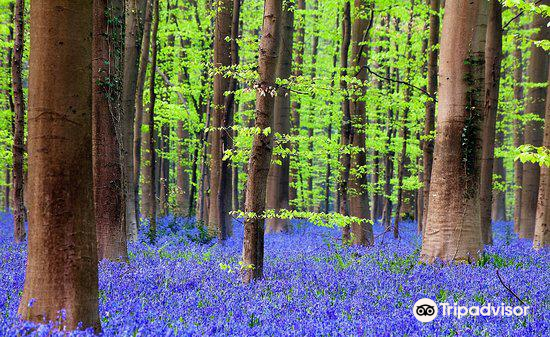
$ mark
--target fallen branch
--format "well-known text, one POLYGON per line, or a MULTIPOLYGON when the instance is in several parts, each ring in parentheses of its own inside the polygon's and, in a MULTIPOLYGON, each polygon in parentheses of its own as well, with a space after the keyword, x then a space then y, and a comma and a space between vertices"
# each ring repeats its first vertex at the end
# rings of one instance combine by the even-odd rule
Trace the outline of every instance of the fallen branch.
POLYGON ((520 297, 513 292, 511 288, 506 285, 503 281, 502 278, 499 273, 499 268, 498 270, 497 268, 496 273, 500 282, 515 298, 524 305, 527 305, 520 297))

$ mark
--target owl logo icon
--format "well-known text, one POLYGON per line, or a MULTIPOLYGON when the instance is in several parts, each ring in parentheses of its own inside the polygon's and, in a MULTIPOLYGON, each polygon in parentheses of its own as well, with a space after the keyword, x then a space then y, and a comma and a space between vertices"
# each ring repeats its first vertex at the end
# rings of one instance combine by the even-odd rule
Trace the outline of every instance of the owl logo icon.
POLYGON ((422 298, 415 303, 412 309, 414 317, 421 322, 425 323, 433 321, 437 317, 438 313, 438 309, 437 305, 433 300, 426 298, 422 298))

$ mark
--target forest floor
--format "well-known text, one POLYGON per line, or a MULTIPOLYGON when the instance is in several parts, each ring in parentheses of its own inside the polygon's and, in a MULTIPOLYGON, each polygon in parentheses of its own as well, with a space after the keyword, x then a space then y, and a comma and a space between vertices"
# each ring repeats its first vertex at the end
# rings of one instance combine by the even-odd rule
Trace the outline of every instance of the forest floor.
MULTIPOLYGON (((235 223, 235 235, 223 246, 202 242, 202 235, 187 222, 168 217, 159 222, 160 240, 154 247, 142 242, 130 245, 130 263, 100 262, 100 313, 104 334, 108 336, 201 336, 205 335, 234 336, 529 336, 548 336, 550 329, 550 250, 534 252, 529 241, 516 239, 510 222, 495 224, 495 245, 488 248, 480 261, 473 265, 441 266, 418 265, 420 242, 415 223, 402 223, 402 239, 394 240, 390 233, 378 237, 374 248, 350 248, 340 246, 338 229, 322 228, 296 222, 294 233, 290 235, 276 234, 266 236, 265 255, 265 280, 249 285, 242 285, 238 273, 242 242, 242 225, 235 223), (415 300, 426 297, 438 302, 448 302, 468 306, 490 304, 522 305, 501 282, 496 273, 497 268, 504 283, 531 308, 527 317, 466 317, 460 318, 439 315, 432 323, 421 323, 411 314, 415 300)), ((26 244, 12 244, 10 215, 0 216, 0 336, 26 335, 31 326, 19 323, 16 314, 24 279, 26 244)), ((34 334, 45 336, 49 334, 50 327, 43 326, 34 334)), ((378 234, 383 228, 374 227, 378 234)))

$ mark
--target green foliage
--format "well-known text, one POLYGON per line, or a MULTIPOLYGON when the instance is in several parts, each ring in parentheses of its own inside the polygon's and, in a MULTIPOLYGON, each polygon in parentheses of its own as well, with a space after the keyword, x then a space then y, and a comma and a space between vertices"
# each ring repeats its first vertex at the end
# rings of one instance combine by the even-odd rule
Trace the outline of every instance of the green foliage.
POLYGON ((528 162, 539 164, 540 166, 544 165, 545 166, 550 167, 550 149, 544 146, 540 147, 536 147, 528 144, 520 146, 518 149, 519 153, 515 158, 523 163, 528 162))
POLYGON ((351 216, 345 216, 339 213, 321 213, 311 212, 282 209, 278 211, 267 210, 261 215, 252 212, 236 211, 232 211, 231 213, 234 217, 241 218, 262 218, 264 219, 273 218, 290 220, 295 219, 303 219, 317 226, 328 227, 342 227, 350 225, 354 223, 372 223, 372 221, 367 219, 363 219, 351 216))
MULTIPOLYGON (((425 1, 402 1, 374 0, 373 24, 367 40, 360 43, 369 70, 365 81, 357 79, 358 67, 351 67, 345 76, 339 64, 339 49, 342 43, 341 29, 342 9, 346 0, 322 0, 314 10, 312 1, 306 1, 307 9, 296 9, 296 1, 285 1, 295 14, 295 42, 299 28, 304 28, 304 43, 294 43, 292 75, 289 79, 277 79, 277 85, 288 89, 292 103, 291 134, 282 134, 274 128, 258 129, 254 124, 259 39, 263 17, 263 0, 246 0, 241 10, 241 30, 237 39, 240 58, 240 65, 216 69, 226 77, 234 76, 238 83, 235 93, 235 125, 224 131, 230 135, 233 146, 225 149, 223 159, 238 171, 237 189, 242 197, 247 178, 245 170, 249 160, 253 137, 260 133, 274 135, 272 164, 281 165, 283 159, 290 159, 291 187, 297 190, 297 198, 290 201, 294 210, 268 211, 260 217, 276 217, 284 219, 305 219, 321 226, 343 226, 362 220, 334 213, 334 206, 324 209, 327 167, 332 168, 328 180, 330 206, 334 205, 343 167, 338 159, 343 154, 365 154, 367 165, 351 169, 350 175, 378 176, 378 180, 368 179, 363 187, 371 194, 383 194, 385 180, 383 162, 386 158, 397 167, 403 142, 407 142, 405 175, 401 188, 411 195, 422 188, 422 144, 429 139, 434 139, 435 132, 424 136, 425 103, 434 100, 415 88, 424 88, 427 84, 426 68, 429 9, 425 1), (353 129, 366 135, 366 146, 341 145, 342 104, 346 98, 365 104, 367 122, 362 125, 352 120, 353 129), (313 37, 318 37, 318 54, 313 56, 313 37), (405 125, 410 135, 406 141, 400 131, 405 125), (303 51, 303 64, 296 63, 299 51, 303 51), (341 80, 348 85, 348 89, 340 90, 341 80), (410 21, 412 29, 409 41, 407 28, 410 21), (404 121, 403 114, 407 108, 408 118, 404 121)), ((212 111, 213 77, 213 37, 217 2, 197 0, 196 6, 184 1, 161 4, 158 38, 159 49, 156 82, 157 101, 155 118, 156 130, 168 125, 169 134, 161 136, 170 143, 169 149, 157 149, 157 157, 170 160, 170 207, 177 206, 175 181, 177 167, 181 166, 187 177, 197 176, 193 187, 197 197, 200 183, 207 183, 206 176, 200 176, 199 170, 204 157, 207 173, 210 159, 205 141, 214 129, 207 119, 212 111), (184 137, 177 135, 178 123, 183 126, 184 137)), ((520 65, 524 69, 530 53, 533 30, 528 28, 535 12, 550 17, 549 7, 525 0, 504 0, 503 23, 507 23, 503 40, 503 54, 497 130, 504 134, 504 140, 495 150, 495 158, 502 158, 507 172, 511 172, 514 160, 549 165, 548 148, 527 145, 516 148, 512 135, 529 121, 541 121, 538 116, 523 113, 525 101, 514 98, 514 88, 520 87, 526 91, 535 86, 525 77, 523 83, 514 83, 512 74, 520 65), (517 47, 523 53, 522 64, 513 54, 517 47)), ((10 167, 12 140, 11 130, 12 114, 9 103, 11 77, 8 65, 8 52, 14 43, 8 38, 13 25, 8 0, 0 0, 0 171, 10 167)), ((477 130, 478 116, 470 116, 463 139, 465 163, 470 163, 474 150, 468 140, 477 130)), ((494 179, 493 189, 506 192, 509 203, 515 188, 512 173, 494 179)), ((28 75, 28 8, 25 12, 26 29, 23 77, 26 86, 28 75)), ((388 199, 396 202, 398 182, 393 171, 388 199)), ((120 87, 120 80, 106 77, 102 84, 108 90, 120 87)), ((199 225, 198 234, 193 240, 209 242, 207 231, 199 225)), ((353 11, 352 17, 370 18, 370 8, 353 11)), ((123 20, 106 12, 112 23, 118 26, 123 20)), ((258 216, 235 210, 234 217, 258 216)), ((534 41, 543 48, 549 51, 549 41, 534 41)), ((6 185, 5 174, 0 174, 0 186, 6 185)), ((146 107, 150 98, 147 89, 143 100, 146 107)), ((141 132, 148 132, 148 127, 144 125, 141 132)), ((112 38, 121 39, 120 34, 114 34, 112 38)))
POLYGON ((376 263, 384 270, 397 274, 407 274, 418 264, 420 252, 420 247, 417 247, 413 253, 403 256, 398 255, 397 253, 394 253, 390 256, 383 256, 382 260, 377 260, 376 263))
POLYGON ((490 266, 494 267, 498 269, 511 266, 515 266, 516 268, 520 268, 523 264, 514 260, 516 259, 503 257, 497 254, 494 254, 485 252, 481 254, 479 260, 475 263, 479 267, 483 267, 490 266))

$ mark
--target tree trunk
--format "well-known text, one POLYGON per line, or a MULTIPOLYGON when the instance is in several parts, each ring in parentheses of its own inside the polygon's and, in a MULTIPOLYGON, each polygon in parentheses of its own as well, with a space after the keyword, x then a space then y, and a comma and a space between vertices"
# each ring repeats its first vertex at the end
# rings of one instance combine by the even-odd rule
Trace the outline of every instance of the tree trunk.
MULTIPOLYGON (((374 190, 373 195, 373 199, 371 211, 371 220, 375 223, 381 218, 383 209, 383 202, 384 204, 383 196, 380 189, 381 173, 381 153, 379 150, 375 150, 373 154, 373 172, 371 182, 374 190)), ((383 86, 381 80, 377 77, 373 77, 373 86, 379 91, 381 91, 383 86)), ((373 60, 373 69, 377 72, 380 68, 380 64, 375 60, 373 60)), ((374 53, 379 54, 383 49, 379 46, 374 46, 374 53)), ((378 114, 377 112, 376 121, 377 124, 382 124, 379 112, 378 114)), ((380 26, 384 26, 384 17, 381 18, 380 26)), ((384 41, 388 39, 382 38, 384 41)))
MULTIPOLYGON (((273 162, 270 167, 268 178, 266 208, 277 211, 289 208, 289 169, 290 159, 288 154, 276 158, 281 164, 273 162)), ((292 68, 293 34, 294 28, 294 9, 287 4, 284 7, 281 20, 281 27, 280 46, 276 72, 277 79, 290 79, 292 68)), ((283 87, 278 90, 274 105, 274 127, 273 131, 280 136, 281 146, 286 153, 289 147, 287 140, 290 133, 290 92, 287 88, 283 87)), ((290 228, 288 219, 268 218, 266 221, 266 232, 289 232, 290 228)))
POLYGON ((485 52, 485 92, 484 117, 482 133, 482 155, 480 183, 481 220, 482 238, 484 244, 489 245, 493 244, 491 218, 493 187, 493 169, 497 113, 500 82, 500 74, 502 47, 502 6, 498 0, 490 0, 488 6, 488 17, 485 52))
MULTIPOLYGON (((523 77, 524 68, 523 63, 523 58, 520 39, 515 39, 515 47, 513 53, 513 59, 515 59, 513 76, 514 80, 514 99, 518 108, 515 112, 518 116, 523 114, 523 98, 524 100, 523 77)), ((521 204, 523 173, 523 165, 519 159, 514 162, 514 222, 514 232, 519 234, 520 223, 521 219, 521 204)), ((522 123, 520 119, 516 117, 513 122, 513 144, 516 149, 524 143, 523 136, 522 123)), ((520 16, 515 20, 519 24, 520 16)))
MULTIPOLYGON (((143 157, 143 169, 142 204, 144 217, 148 220, 149 228, 149 240, 154 243, 156 239, 156 230, 157 200, 156 196, 157 186, 157 160, 155 135, 156 133, 154 120, 155 112, 154 112, 156 100, 155 83, 157 60, 157 37, 159 21, 159 0, 153 0, 153 18, 151 34, 151 64, 149 80, 149 92, 150 100, 148 110, 143 116, 143 123, 146 127, 147 131, 143 133, 142 137, 143 157)), ((146 67, 147 62, 143 63, 146 67)))
MULTIPOLYGON (((153 15, 153 3, 155 0, 146 0, 145 18, 141 46, 139 66, 139 71, 137 75, 137 80, 135 96, 135 112, 133 146, 134 158, 133 156, 134 180, 133 184, 135 199, 135 208, 136 216, 139 218, 142 212, 145 218, 149 217, 147 210, 151 209, 150 205, 146 205, 147 200, 142 200, 143 212, 140 211, 140 200, 139 193, 142 158, 142 148, 148 141, 142 131, 143 120, 149 117, 144 115, 144 108, 143 95, 146 77, 151 41, 151 27, 153 15)), ((143 158, 143 162, 147 162, 147 158, 143 158)), ((154 73, 150 75, 154 78, 154 73)), ((147 130, 151 135, 150 130, 147 130)), ((143 182, 144 186, 147 183, 143 182)))
POLYGON ((6 184, 4 192, 4 198, 5 196, 4 203, 4 211, 5 213, 9 213, 11 212, 10 208, 10 199, 11 191, 10 193, 11 177, 11 171, 10 169, 6 169, 5 174, 6 184))
MULTIPOLYGON (((315 173, 314 160, 313 162, 314 152, 314 129, 311 125, 315 123, 315 115, 311 114, 309 122, 308 135, 308 149, 309 153, 308 160, 309 173, 307 177, 307 182, 308 210, 311 212, 316 212, 317 208, 314 199, 314 191, 313 176, 315 173)), ((315 25, 312 34, 312 45, 311 64, 312 68, 311 75, 312 83, 314 82, 316 74, 316 66, 318 55, 319 40, 318 31, 315 25)), ((310 9, 313 13, 312 18, 314 22, 317 22, 318 0, 313 0, 313 7, 310 9)))
MULTIPOLYGON (((395 153, 391 146, 392 141, 395 137, 396 129, 394 126, 394 121, 398 121, 398 113, 394 114, 393 108, 389 108, 387 114, 386 147, 387 151, 384 157, 384 193, 382 215, 382 221, 385 231, 391 231, 391 218, 393 206, 391 198, 392 192, 391 179, 394 173, 394 157, 395 153)), ((390 78, 391 71, 390 67, 387 67, 386 77, 390 78)), ((389 83, 389 85, 388 92, 394 92, 389 83)), ((396 78, 398 75, 396 70, 396 72, 396 78)))
MULTIPOLYGON (((521 203, 519 237, 533 239, 534 233, 540 174, 540 167, 538 163, 525 162, 523 166, 522 188, 521 203)), ((531 53, 528 66, 528 79, 530 83, 543 83, 547 80, 548 58, 548 53, 533 43, 530 48, 531 53)), ((528 101, 525 109, 526 114, 533 114, 543 119, 544 114, 546 90, 542 86, 528 89, 528 101)), ((531 120, 526 123, 524 133, 524 140, 525 144, 530 144, 536 147, 542 146, 543 138, 543 122, 535 120, 531 120)), ((547 20, 538 14, 534 14, 534 18, 531 27, 539 31, 531 38, 535 41, 547 40, 550 39, 550 30, 546 26, 547 20)), ((540 4, 549 5, 550 0, 545 0, 540 4)))
POLYGON ((141 29, 139 28, 140 16, 140 9, 146 0, 127 0, 125 3, 125 36, 123 81, 122 96, 122 113, 121 129, 123 148, 123 157, 125 200, 125 206, 126 212, 125 217, 127 230, 128 240, 132 242, 137 241, 138 235, 138 220, 139 214, 136 214, 136 201, 135 197, 133 157, 134 157, 133 142, 134 133, 133 128, 135 113, 136 84, 137 80, 139 64, 139 53, 141 46, 141 29))
POLYGON ((22 79, 22 62, 24 46, 24 0, 16 0, 15 4, 14 19, 15 36, 14 40, 13 59, 11 63, 14 108, 15 112, 14 116, 13 153, 13 200, 14 236, 15 242, 21 242, 25 240, 26 236, 24 224, 25 220, 24 189, 23 178, 24 180, 24 157, 25 143, 24 139, 25 117, 25 109, 22 79))
POLYGON ((125 217, 125 207, 122 158, 122 138, 119 132, 122 109, 121 103, 123 67, 123 41, 122 36, 124 21, 120 19, 124 16, 124 4, 122 0, 94 0, 94 4, 92 64, 92 136, 94 195, 94 205, 98 246, 98 258, 113 260, 119 259, 127 260, 127 235, 125 217))
MULTIPOLYGON (((296 35, 296 40, 294 44, 296 56, 294 62, 294 76, 299 77, 303 75, 303 61, 305 41, 305 0, 296 0, 296 5, 301 14, 304 18, 303 22, 297 26, 296 35)), ((296 205, 298 202, 298 170, 291 168, 289 175, 289 200, 294 202, 289 207, 293 210, 297 209, 296 205)), ((300 114, 299 112, 301 105, 297 99, 292 102, 292 118, 291 122, 292 134, 295 137, 299 136, 300 132, 300 114)), ((298 159, 299 143, 292 143, 293 151, 293 157, 298 159)))
MULTIPOLYGON (((350 111, 349 96, 345 94, 342 103, 342 118, 340 144, 341 153, 339 160, 342 167, 342 171, 340 175, 339 184, 340 207, 339 212, 343 215, 350 216, 350 209, 348 199, 348 184, 350 173, 350 156, 349 151, 345 151, 351 142, 351 130, 350 111)), ((351 8, 350 4, 347 0, 344 4, 341 34, 342 34, 342 46, 340 52, 340 78, 341 76, 340 87, 341 91, 345 93, 347 89, 348 85, 345 78, 348 72, 348 57, 351 40, 351 8)), ((343 242, 350 242, 351 238, 351 227, 345 226, 342 230, 342 238, 343 242)))
MULTIPOLYGON (((325 182, 324 190, 325 194, 324 199, 324 212, 328 214, 331 210, 330 209, 331 181, 332 171, 331 162, 332 160, 331 151, 327 149, 327 159, 325 177, 325 182)), ((337 41, 336 43, 336 49, 333 58, 332 67, 334 70, 331 76, 332 79, 331 84, 331 88, 337 89, 335 81, 336 71, 338 63, 338 58, 339 46, 337 41)), ((332 144, 333 125, 332 122, 332 111, 328 114, 329 122, 327 129, 328 143, 332 144)), ((338 30, 340 23, 340 17, 338 14, 336 21, 335 30, 338 30)), ((324 102, 328 108, 332 103, 328 101, 324 102)), ((339 211, 336 208, 335 211, 339 211)))
MULTIPOLYGON (((331 191, 330 187, 331 183, 331 154, 329 149, 327 152, 327 159, 326 157, 327 162, 326 164, 324 194, 324 203, 323 212, 328 213, 330 212, 330 197, 331 191)), ((331 144, 332 142, 332 114, 330 114, 329 117, 330 118, 328 127, 327 128, 328 143, 331 144)))
MULTIPOLYGON (((426 101, 425 108, 425 119, 424 134, 425 138, 423 144, 423 204, 423 218, 418 220, 419 232, 422 233, 426 223, 428 212, 431 176, 433 163, 434 141, 434 136, 432 135, 435 130, 435 101, 431 98, 426 101)), ((440 0, 430 0, 430 20, 429 27, 430 33, 428 43, 428 67, 427 72, 428 80, 427 91, 432 97, 436 96, 438 83, 438 51, 440 24, 439 14, 440 8, 440 0)))
MULTIPOLYGON (((209 134, 206 132, 202 132, 200 144, 202 144, 202 148, 200 160, 199 175, 199 184, 196 208, 196 221, 204 225, 208 224, 209 195, 208 193, 207 186, 209 186, 210 174, 207 165, 207 157, 209 150, 208 144, 209 140, 209 134)), ((205 130, 210 129, 210 100, 204 107, 205 111, 205 130)))
POLYGON ((177 123, 177 134, 178 140, 176 150, 178 159, 176 164, 177 178, 177 183, 176 198, 177 208, 176 215, 184 217, 189 217, 189 175, 185 168, 183 163, 187 160, 188 152, 184 151, 184 143, 185 139, 189 138, 189 134, 186 129, 184 129, 183 121, 179 120, 177 123))
MULTIPOLYGON (((3 206, 4 208, 4 212, 8 213, 11 212, 10 198, 11 196, 11 169, 14 167, 6 167, 5 178, 5 186, 4 191, 5 197, 3 206)), ((4 67, 4 63, 5 61, 8 69, 12 69, 12 62, 13 48, 9 47, 13 42, 13 34, 14 36, 13 28, 8 24, 7 44, 6 51, 6 59, 0 59, 0 67, 4 67)), ((9 81, 6 86, 2 91, 5 96, 8 103, 9 112, 13 116, 15 116, 15 110, 13 98, 12 93, 13 81, 9 81)), ((9 14, 9 22, 14 22, 15 6, 13 2, 9 2, 8 6, 9 14)), ((11 129, 13 135, 15 130, 15 122, 13 118, 11 119, 12 131, 11 129)))
MULTIPOLYGON (((545 165, 541 166, 540 188, 539 186, 537 209, 536 214, 536 220, 534 234, 534 240, 533 245, 536 250, 550 245, 550 167, 545 165)), ((546 149, 550 148, 550 98, 550 86, 547 86, 545 116, 544 136, 543 145, 546 149)), ((548 71, 548 83, 550 83, 550 71, 548 71)))
POLYGON ((59 327, 60 330, 92 327, 99 333, 100 327, 98 308, 98 267, 96 237, 94 220, 92 178, 92 76, 91 72, 92 52, 92 1, 57 2, 38 0, 31 0, 31 27, 29 99, 29 233, 28 256, 24 288, 18 312, 22 319, 39 323, 58 320, 60 310, 65 309, 65 319, 59 327))
MULTIPOLYGON (((494 189, 493 194, 491 217, 493 221, 506 221, 506 191, 494 189)), ((497 157, 499 158, 495 158, 493 174, 496 177, 498 177, 498 182, 502 184, 506 184, 506 170, 504 166, 504 161, 502 157, 497 157)), ((495 146, 502 147, 504 143, 504 131, 497 131, 496 142, 495 146)), ((502 121, 502 115, 500 115, 499 121, 502 121)))
MULTIPOLYGON (((410 109, 409 105, 411 96, 411 90, 408 85, 405 90, 404 102, 405 104, 404 112, 402 117, 403 121, 403 126, 401 132, 401 137, 403 142, 398 167, 398 184, 396 212, 394 223, 393 232, 394 238, 399 238, 399 225, 403 203, 403 180, 405 173, 405 166, 407 155, 407 144, 409 136, 408 121, 408 116, 410 109)), ((407 51, 407 58, 409 61, 412 57, 411 39, 414 14, 415 0, 411 0, 411 4, 410 17, 408 25, 406 45, 407 51)), ((407 67, 405 78, 407 82, 411 83, 411 77, 410 75, 411 71, 410 67, 407 67)))
MULTIPOLYGON (((366 166, 366 150, 365 145, 366 141, 365 130, 366 120, 365 101, 361 100, 364 95, 365 90, 362 85, 356 91, 350 101, 351 144, 356 151, 353 151, 350 157, 350 170, 348 195, 350 210, 350 215, 362 219, 368 219, 370 214, 369 207, 368 193, 367 189, 368 177, 364 169, 366 166)), ((356 74, 356 78, 361 84, 365 83, 367 76, 367 72, 365 66, 367 62, 367 49, 362 43, 368 41, 369 20, 367 18, 367 11, 374 11, 374 4, 371 6, 367 0, 354 0, 354 8, 355 18, 351 31, 351 42, 352 46, 351 59, 351 66, 356 74)), ((353 244, 358 245, 372 245, 374 241, 372 225, 365 222, 356 222, 351 225, 352 239, 353 244)))
MULTIPOLYGON (((386 124, 387 122, 386 137, 386 152, 384 155, 384 190, 382 216, 382 221, 385 231, 391 231, 391 218, 393 206, 391 198, 392 194, 391 178, 392 178, 394 170, 394 151, 392 148, 392 141, 395 137, 396 129, 394 126, 394 121, 398 121, 398 110, 394 117, 394 110, 391 106, 387 111, 386 124)), ((389 64, 386 67, 386 78, 390 78, 392 73, 392 69, 390 65, 392 61, 392 56, 388 56, 388 60, 389 64)), ((391 30, 391 18, 389 14, 386 17, 386 28, 389 33, 391 30)), ((392 94, 396 91, 390 82, 388 82, 387 93, 392 94)), ((395 69, 395 77, 399 78, 399 70, 395 69)), ((396 51, 400 48, 396 45, 395 47, 396 51)), ((397 20, 396 21, 396 31, 398 27, 397 20)), ((390 41, 387 37, 386 41, 390 41)), ((398 86, 395 87, 398 91, 398 86)))
POLYGON ((265 209, 267 178, 271 159, 273 143, 273 133, 262 132, 266 129, 272 127, 273 118, 276 70, 280 40, 280 34, 282 14, 282 0, 265 0, 263 22, 258 61, 259 81, 257 85, 255 117, 255 127, 261 131, 254 136, 250 159, 246 195, 246 203, 245 208, 246 216, 244 226, 243 261, 242 277, 245 283, 249 283, 255 279, 263 278, 264 232, 264 220, 263 216, 265 209))
POLYGON ((209 235, 217 236, 220 241, 226 240, 231 234, 231 217, 229 213, 231 209, 231 169, 230 160, 223 160, 225 149, 231 149, 228 143, 230 138, 228 134, 232 125, 231 111, 233 104, 226 106, 226 93, 231 92, 230 84, 233 80, 226 76, 227 69, 232 65, 231 40, 238 38, 232 36, 233 4, 234 0, 221 0, 216 10, 216 19, 214 37, 214 95, 212 121, 212 131, 210 131, 211 156, 210 171, 210 202, 208 222, 209 235))
POLYGON ((439 94, 438 115, 433 166, 430 187, 428 216, 424 232, 422 249, 420 259, 425 262, 432 263, 439 259, 445 262, 476 260, 483 247, 481 239, 479 185, 481 162, 481 136, 480 131, 483 121, 483 94, 484 44, 486 32, 486 2, 482 0, 456 0, 446 2, 446 7, 441 44, 441 65, 439 71, 439 94))
POLYGON ((169 190, 170 168, 170 161, 168 158, 170 151, 170 125, 167 123, 163 123, 161 127, 160 139, 160 144, 159 148, 163 155, 159 157, 159 163, 160 167, 159 174, 160 172, 159 180, 160 184, 159 193, 159 200, 161 216, 165 216, 169 214, 169 190))

